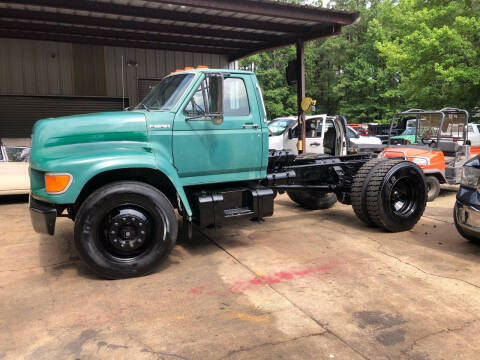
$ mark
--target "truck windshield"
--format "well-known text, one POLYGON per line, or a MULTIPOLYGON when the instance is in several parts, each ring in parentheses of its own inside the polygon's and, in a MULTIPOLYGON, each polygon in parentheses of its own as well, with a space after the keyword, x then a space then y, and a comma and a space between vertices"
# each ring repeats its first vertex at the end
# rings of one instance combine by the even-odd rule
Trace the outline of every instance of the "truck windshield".
POLYGON ((404 135, 415 135, 416 133, 416 128, 414 127, 409 127, 401 134, 404 135))
POLYGON ((288 119, 274 119, 268 126, 269 131, 272 136, 278 136, 283 134, 289 125, 293 123, 296 120, 288 119))
POLYGON ((193 78, 195 74, 181 74, 179 75, 169 76, 165 78, 151 90, 151 91, 136 108, 142 108, 166 111, 171 110, 176 104, 187 88, 190 82, 193 78))

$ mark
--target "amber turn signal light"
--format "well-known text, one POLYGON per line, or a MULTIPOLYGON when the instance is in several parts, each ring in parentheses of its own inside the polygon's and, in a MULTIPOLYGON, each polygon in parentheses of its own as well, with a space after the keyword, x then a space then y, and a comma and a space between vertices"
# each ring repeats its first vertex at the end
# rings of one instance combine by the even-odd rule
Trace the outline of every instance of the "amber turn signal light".
POLYGON ((57 194, 65 192, 69 186, 72 180, 72 176, 69 174, 60 174, 47 173, 45 176, 45 188, 47 193, 57 194))

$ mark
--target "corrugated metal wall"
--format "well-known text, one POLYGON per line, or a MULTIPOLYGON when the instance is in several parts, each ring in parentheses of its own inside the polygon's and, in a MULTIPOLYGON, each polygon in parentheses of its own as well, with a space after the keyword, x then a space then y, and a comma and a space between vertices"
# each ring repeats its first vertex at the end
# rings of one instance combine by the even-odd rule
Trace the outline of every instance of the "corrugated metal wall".
POLYGON ((124 72, 125 94, 130 100, 130 104, 135 104, 138 102, 137 85, 137 79, 160 79, 176 69, 182 69, 187 66, 207 65, 211 68, 228 68, 229 65, 226 57, 218 55, 178 52, 156 50, 123 48, 115 47, 105 47, 106 79, 108 96, 122 96, 122 55, 124 62, 124 72))
POLYGON ((138 79, 160 79, 176 69, 181 69, 187 66, 207 65, 211 68, 229 68, 226 56, 180 52, 112 47, 103 47, 105 68, 106 98, 99 97, 90 102, 87 98, 72 102, 60 97, 48 99, 42 98, 35 99, 30 96, 74 96, 78 95, 95 96, 97 91, 92 87, 91 93, 84 85, 80 94, 74 80, 84 75, 74 73, 75 69, 91 68, 90 64, 78 64, 86 56, 75 56, 75 65, 72 53, 72 44, 55 42, 10 39, 0 38, 0 100, 3 116, 0 116, 0 138, 7 136, 29 136, 36 115, 40 118, 87 112, 91 110, 101 110, 120 109, 124 106, 138 104, 138 79), (123 62, 123 87, 122 84, 122 58, 123 62), (28 96, 14 98, 10 95, 28 96), (52 109, 61 109, 61 114, 52 109), (126 101, 121 100, 123 93, 126 101))
MULTIPOLYGON (((74 95, 72 48, 71 44, 54 42, 12 39, 0 38, 0 95, 74 95)), ((122 54, 124 61, 124 71, 125 97, 129 98, 130 104, 134 104, 138 101, 137 96, 137 78, 161 78, 176 69, 181 69, 187 66, 206 65, 212 68, 227 68, 229 65, 226 56, 205 54, 115 47, 104 47, 107 96, 112 97, 122 97, 122 54)), ((82 95, 96 95, 92 93, 82 95)))
POLYGON ((61 96, 31 96, 5 95, 0 97, 0 139, 6 138, 26 138, 30 137, 34 123, 39 119, 51 117, 55 117, 104 111, 116 111, 122 109, 122 98, 97 97, 61 96))
POLYGON ((73 95, 72 76, 72 61, 71 48, 70 44, 53 42, 9 39, 0 38, 0 94, 15 95, 73 95))

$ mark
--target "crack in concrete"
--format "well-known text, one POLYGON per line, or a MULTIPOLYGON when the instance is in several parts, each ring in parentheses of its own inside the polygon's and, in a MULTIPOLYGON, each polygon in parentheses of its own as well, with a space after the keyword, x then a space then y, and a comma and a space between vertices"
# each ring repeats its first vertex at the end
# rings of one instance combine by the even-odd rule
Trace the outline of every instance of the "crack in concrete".
POLYGON ((428 215, 422 215, 422 217, 428 218, 428 219, 436 221, 445 223, 450 224, 454 224, 454 222, 452 221, 450 221, 438 219, 432 216, 428 215))
POLYGON ((159 351, 154 350, 151 346, 146 344, 142 341, 135 337, 130 333, 127 332, 126 334, 130 341, 136 342, 142 346, 143 348, 140 352, 146 353, 150 353, 156 356, 157 356, 157 360, 161 360, 163 358, 161 357, 166 357, 184 360, 189 360, 188 358, 178 354, 159 351))
POLYGON ((373 241, 379 245, 379 246, 376 250, 380 253, 384 255, 394 259, 401 263, 409 266, 427 275, 436 277, 446 279, 457 281, 469 285, 478 289, 480 289, 480 286, 463 279, 458 278, 444 275, 441 275, 429 272, 423 269, 418 266, 408 262, 394 255, 390 254, 383 250, 382 249, 385 245, 370 237, 366 237, 369 239, 373 241))
POLYGON ((413 340, 413 342, 408 347, 401 351, 402 354, 407 355, 418 345, 418 343, 428 338, 439 335, 445 333, 449 333, 461 331, 479 321, 480 321, 480 319, 473 319, 475 320, 468 321, 461 325, 455 328, 448 328, 433 332, 425 335, 413 340))
POLYGON ((151 347, 147 346, 145 346, 144 349, 141 350, 141 352, 145 352, 150 353, 156 356, 158 356, 157 359, 157 360, 161 360, 163 356, 164 357, 167 357, 185 360, 189 360, 187 358, 177 354, 171 353, 162 352, 153 350, 151 347))
MULTIPOLYGON (((334 337, 358 355, 362 358, 366 360, 370 360, 370 359, 334 332, 324 325, 319 321, 310 313, 295 303, 287 296, 276 289, 270 284, 266 284, 270 289, 288 301, 291 305, 313 321, 314 322, 327 333, 334 337)), ((235 261, 240 265, 250 272, 256 276, 256 272, 247 265, 243 263, 231 253, 208 235, 199 229, 198 228, 199 233, 216 246, 223 251, 235 261)))
POLYGON ((247 352, 253 350, 263 347, 268 346, 274 346, 291 342, 306 338, 326 335, 326 331, 322 333, 315 333, 298 337, 282 341, 274 342, 268 342, 244 348, 242 346, 240 349, 234 350, 229 351, 227 354, 218 359, 219 360, 227 359, 228 358, 235 354, 243 352, 247 352))
POLYGON ((68 262, 63 262, 47 265, 31 267, 32 268, 13 269, 8 269, 0 271, 0 273, 11 272, 17 272, 33 270, 40 269, 46 269, 51 267, 67 265, 74 264, 78 262, 79 261, 70 261, 68 262))

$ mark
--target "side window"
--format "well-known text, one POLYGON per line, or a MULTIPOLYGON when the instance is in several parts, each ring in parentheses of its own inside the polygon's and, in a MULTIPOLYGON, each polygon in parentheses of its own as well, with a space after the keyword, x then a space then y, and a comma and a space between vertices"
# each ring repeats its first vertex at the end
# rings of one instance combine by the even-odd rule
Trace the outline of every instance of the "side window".
POLYGON ((295 126, 292 131, 292 138, 297 139, 299 138, 299 126, 295 126))
POLYGON ((313 138, 317 137, 317 121, 315 120, 306 120, 306 138, 313 138))
POLYGON ((224 100, 223 104, 225 116, 248 116, 250 112, 248 97, 246 87, 244 81, 240 78, 229 77, 224 80, 224 100))
MULTIPOLYGON (((250 112, 248 97, 244 81, 239 78, 226 78, 224 81, 223 108, 224 112, 224 116, 248 116, 250 112)), ((207 77, 200 85, 188 103, 184 110, 184 114, 189 117, 200 116, 204 114, 207 108, 206 103, 207 102, 211 101, 208 90, 209 90, 209 80, 207 77)))
POLYGON ((5 147, 8 162, 27 162, 29 161, 30 153, 30 148, 18 147, 5 147))
POLYGON ((357 137, 354 131, 347 127, 347 134, 348 138, 355 138, 357 137))
POLYGON ((191 117, 204 115, 206 110, 206 102, 208 98, 207 90, 208 88, 208 79, 205 79, 200 85, 188 103, 184 110, 184 114, 191 117))

